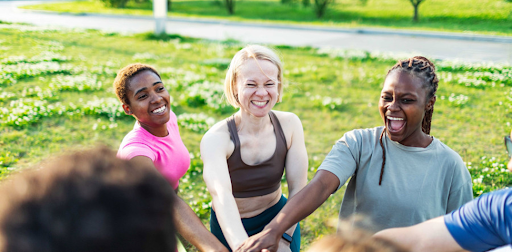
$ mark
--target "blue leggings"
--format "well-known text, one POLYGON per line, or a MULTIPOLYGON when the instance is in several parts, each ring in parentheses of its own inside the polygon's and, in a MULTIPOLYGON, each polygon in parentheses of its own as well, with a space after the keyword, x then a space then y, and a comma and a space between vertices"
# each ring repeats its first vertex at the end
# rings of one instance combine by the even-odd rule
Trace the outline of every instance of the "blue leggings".
MULTIPOLYGON (((275 217, 284 206, 287 201, 286 197, 282 196, 278 203, 277 203, 260 214, 254 217, 248 218, 242 218, 242 223, 245 229, 249 236, 256 234, 262 231, 265 226, 275 217)), ((224 244, 229 251, 232 251, 229 246, 223 234, 218 221, 215 211, 211 208, 210 228, 211 232, 217 237, 220 242, 224 244)), ((293 234, 292 241, 290 247, 292 252, 300 252, 300 227, 298 223, 293 234)))

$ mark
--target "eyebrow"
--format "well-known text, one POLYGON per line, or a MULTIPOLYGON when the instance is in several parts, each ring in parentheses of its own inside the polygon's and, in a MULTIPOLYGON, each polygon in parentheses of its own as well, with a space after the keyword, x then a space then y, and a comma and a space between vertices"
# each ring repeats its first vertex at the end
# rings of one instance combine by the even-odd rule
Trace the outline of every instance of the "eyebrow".
MULTIPOLYGON (((144 87, 139 89, 134 93, 134 97, 135 96, 139 93, 147 89, 147 87, 144 87)), ((158 82, 153 83, 153 87, 154 86, 158 84, 162 84, 162 82, 160 81, 156 81, 158 82)))
MULTIPOLYGON (((403 96, 409 95, 417 97, 416 96, 418 95, 410 92, 405 92, 407 93, 398 93, 398 95, 403 96)), ((391 91, 383 91, 380 93, 389 94, 394 93, 391 91)))

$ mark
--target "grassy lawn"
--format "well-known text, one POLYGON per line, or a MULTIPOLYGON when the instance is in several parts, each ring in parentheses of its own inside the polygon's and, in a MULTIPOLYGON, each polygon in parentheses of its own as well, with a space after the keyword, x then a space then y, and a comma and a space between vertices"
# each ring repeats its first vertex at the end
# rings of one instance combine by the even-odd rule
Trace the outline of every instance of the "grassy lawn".
MULTIPOLYGON (((450 1, 438 0, 428 0, 420 5, 420 22, 412 22, 413 8, 408 0, 368 0, 364 5, 362 1, 348 0, 337 0, 321 19, 316 18, 312 6, 304 7, 298 0, 294 0, 289 4, 281 4, 279 0, 262 0, 258 1, 238 0, 235 4, 235 14, 230 16, 227 12, 222 0, 213 0, 199 1, 193 0, 173 0, 171 16, 184 17, 193 17, 216 18, 241 21, 272 22, 317 25, 337 27, 376 27, 473 33, 503 35, 512 35, 512 3, 504 0, 454 0, 450 1)), ((127 7, 122 9, 108 8, 98 1, 91 1, 68 2, 32 5, 22 8, 63 12, 82 13, 86 12, 115 14, 152 15, 152 3, 137 3, 133 1, 129 2, 127 7)))
MULTIPOLYGON (((117 71, 128 63, 143 62, 155 66, 159 71, 173 98, 173 110, 178 115, 182 138, 193 156, 190 170, 181 181, 181 195, 206 224, 209 218, 210 197, 202 179, 202 163, 199 157, 199 142, 205 130, 216 121, 224 119, 235 111, 222 99, 222 84, 228 60, 242 47, 232 41, 206 41, 174 36, 157 40, 146 34, 127 36, 92 31, 68 30, 51 30, 30 26, 0 24, 0 177, 7 180, 12 173, 36 163, 45 157, 71 150, 94 146, 100 143, 117 149, 124 135, 133 127, 134 119, 123 114, 113 92, 112 83, 117 71)), ((275 109, 294 112, 301 118, 304 128, 311 178, 334 142, 350 129, 383 125, 377 107, 381 86, 387 70, 397 59, 360 52, 325 51, 309 48, 293 48, 282 46, 277 47, 285 64, 284 99, 275 109)), ((474 181, 475 195, 512 185, 512 175, 504 169, 507 157, 502 137, 512 130, 512 68, 508 66, 485 66, 436 62, 441 80, 432 125, 432 134, 459 153, 467 164, 474 181)), ((325 204, 302 223, 302 247, 307 248, 316 238, 335 232, 332 219, 336 218, 343 193, 343 189, 330 198, 325 204)))

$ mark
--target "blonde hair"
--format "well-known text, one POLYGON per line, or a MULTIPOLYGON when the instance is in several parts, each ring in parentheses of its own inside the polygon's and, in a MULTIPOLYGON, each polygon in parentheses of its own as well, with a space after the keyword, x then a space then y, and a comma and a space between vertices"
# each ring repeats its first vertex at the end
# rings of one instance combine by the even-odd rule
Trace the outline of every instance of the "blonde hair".
POLYGON ((362 216, 354 216, 354 223, 347 220, 340 220, 338 226, 338 230, 336 235, 330 235, 323 238, 318 241, 314 242, 312 246, 306 252, 406 252, 408 251, 391 242, 383 239, 373 237, 370 231, 371 227, 366 227, 371 224, 362 216))
POLYGON ((266 60, 271 62, 277 67, 278 71, 278 102, 280 102, 282 98, 283 84, 282 86, 283 72, 283 65, 276 52, 269 48, 264 46, 258 45, 249 45, 237 52, 233 58, 226 74, 226 78, 224 83, 225 95, 228 101, 232 106, 236 108, 241 107, 237 95, 235 94, 237 87, 237 79, 241 66, 249 59, 266 60))

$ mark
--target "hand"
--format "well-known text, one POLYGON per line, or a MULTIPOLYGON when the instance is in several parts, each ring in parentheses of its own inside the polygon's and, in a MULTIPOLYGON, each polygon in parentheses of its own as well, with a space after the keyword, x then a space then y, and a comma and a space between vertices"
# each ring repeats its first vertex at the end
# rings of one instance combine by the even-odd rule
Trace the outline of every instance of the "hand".
POLYGON ((253 252, 251 251, 257 252, 261 251, 276 252, 278 249, 280 240, 280 236, 274 234, 268 229, 250 237, 241 244, 234 252, 253 252))

